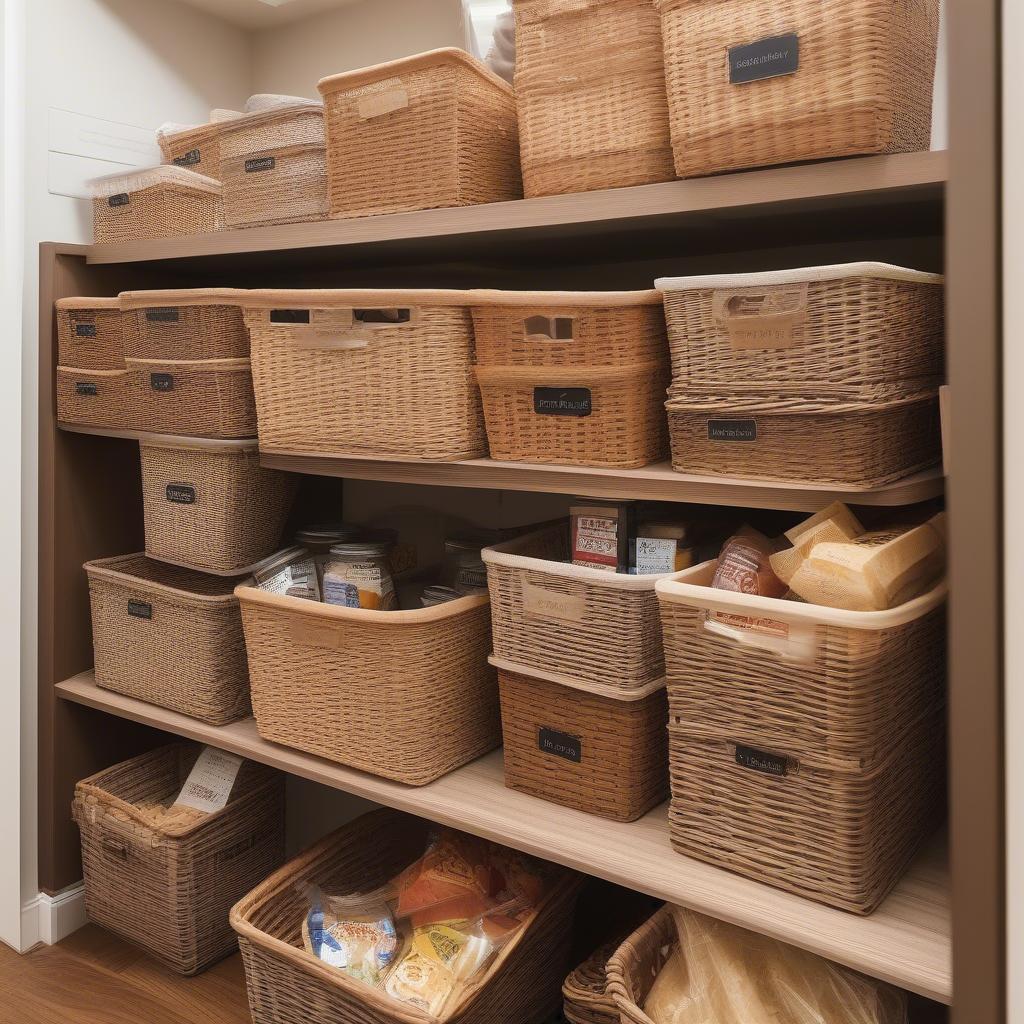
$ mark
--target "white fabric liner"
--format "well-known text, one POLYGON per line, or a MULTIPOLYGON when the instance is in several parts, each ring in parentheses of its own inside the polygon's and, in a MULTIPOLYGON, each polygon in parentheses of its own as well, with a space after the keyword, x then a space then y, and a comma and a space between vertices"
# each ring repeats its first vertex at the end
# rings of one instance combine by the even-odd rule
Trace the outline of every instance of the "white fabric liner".
POLYGON ((878 262, 856 262, 854 263, 741 274, 705 275, 687 277, 661 278, 655 281, 655 287, 662 291, 681 291, 714 288, 740 288, 832 280, 861 277, 917 283, 942 284, 945 278, 941 275, 930 273, 878 262))
POLYGON ((106 176, 95 179, 89 183, 94 198, 107 198, 124 193, 130 193, 161 184, 175 184, 187 188, 218 194, 222 194, 222 184, 214 179, 184 168, 172 165, 161 165, 156 167, 106 176))

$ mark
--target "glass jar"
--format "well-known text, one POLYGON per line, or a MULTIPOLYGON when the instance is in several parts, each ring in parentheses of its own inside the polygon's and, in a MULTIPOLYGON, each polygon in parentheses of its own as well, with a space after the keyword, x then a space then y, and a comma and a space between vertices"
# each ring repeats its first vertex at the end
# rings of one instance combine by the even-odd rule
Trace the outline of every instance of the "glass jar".
POLYGON ((307 549, 311 554, 316 567, 318 590, 322 595, 325 568, 330 556, 331 549, 336 545, 360 539, 362 531, 358 528, 344 523, 332 523, 309 526, 297 532, 295 538, 296 543, 307 549))
POLYGON ((386 543, 353 541, 336 545, 331 549, 324 576, 324 601, 329 604, 345 607, 387 611, 397 609, 397 600, 389 558, 389 548, 386 543))
POLYGON ((487 592, 487 577, 486 566, 481 557, 482 545, 480 541, 469 538, 453 538, 445 541, 445 551, 442 572, 442 583, 466 595, 487 592))

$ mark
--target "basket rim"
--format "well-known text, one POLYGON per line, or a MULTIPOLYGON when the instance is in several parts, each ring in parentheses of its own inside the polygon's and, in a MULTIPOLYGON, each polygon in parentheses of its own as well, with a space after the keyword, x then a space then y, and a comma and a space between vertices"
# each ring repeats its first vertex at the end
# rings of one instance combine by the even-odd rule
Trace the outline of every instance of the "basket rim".
POLYGON ((279 146, 272 145, 255 147, 242 153, 222 158, 221 163, 222 173, 236 169, 239 165, 243 167, 249 160, 258 159, 262 156, 272 157, 276 160, 286 157, 304 154, 310 152, 326 152, 326 141, 279 146))
POLYGON ((161 562, 151 558, 144 551, 84 562, 83 567, 90 579, 95 577, 118 584, 134 584, 138 588, 161 593, 171 597, 185 598, 192 603, 198 603, 214 606, 230 606, 238 603, 232 588, 227 594, 217 596, 201 594, 146 579, 125 571, 120 571, 117 567, 142 557, 150 561, 161 562))
POLYGON ((127 291, 119 294, 120 306, 123 310, 129 310, 175 306, 213 306, 228 305, 241 307, 241 301, 245 294, 244 289, 228 288, 197 288, 195 289, 170 289, 127 291))
POLYGON ((215 373, 224 372, 250 372, 251 360, 247 358, 230 358, 191 360, 178 360, 126 357, 125 361, 127 369, 143 369, 155 367, 169 367, 177 369, 178 373, 185 372, 215 373))
POLYGON ((515 307, 526 306, 555 306, 609 308, 640 306, 663 306, 663 296, 657 289, 608 291, 562 291, 477 289, 472 292, 473 306, 515 307))
POLYGON ((670 397, 665 404, 666 413, 712 413, 737 414, 776 416, 792 416, 874 414, 908 406, 938 402, 938 385, 905 395, 891 389, 884 389, 877 400, 869 401, 831 401, 818 398, 810 399, 798 396, 772 399, 757 395, 727 398, 712 396, 697 400, 670 397))
POLYGON ((606 971, 607 982, 606 990, 622 1013, 628 1009, 631 1020, 639 1024, 654 1024, 630 998, 625 985, 626 967, 626 958, 631 956, 633 948, 637 940, 646 938, 651 931, 658 933, 668 928, 675 935, 675 928, 671 905, 666 903, 628 936, 623 941, 608 959, 606 971))
POLYGON ((222 182, 193 171, 174 165, 159 165, 154 167, 112 174, 92 179, 89 183, 93 198, 98 199, 109 198, 120 193, 132 193, 162 184, 174 184, 191 190, 211 193, 219 196, 223 193, 222 182))
POLYGON ((738 288, 764 286, 780 284, 829 281, 847 278, 864 278, 939 285, 944 283, 944 275, 922 271, 882 262, 862 261, 856 262, 750 273, 703 275, 658 278, 654 285, 661 292, 671 292, 715 288, 738 288))
POLYGON ((97 369, 81 368, 59 365, 57 368, 58 375, 75 376, 80 377, 84 376, 89 377, 105 377, 112 378, 122 376, 127 376, 129 372, 128 368, 118 369, 97 369))
POLYGON ((182 142, 193 137, 198 141, 204 141, 217 135, 225 121, 210 121, 205 123, 188 126, 173 126, 173 130, 166 130, 162 127, 157 130, 157 139, 163 150, 165 143, 167 147, 178 142, 182 142))
POLYGON ((670 363, 666 360, 640 362, 618 366, 594 366, 590 365, 576 366, 514 366, 478 364, 472 368, 480 383, 518 383, 542 386, 547 382, 561 386, 569 386, 577 383, 581 385, 588 381, 598 382, 621 381, 644 377, 656 371, 667 371, 670 363))
POLYGON ((75 297, 67 297, 56 300, 55 308, 59 310, 80 309, 86 309, 91 308, 107 310, 114 309, 120 309, 120 297, 87 297, 77 296, 75 297))
MULTIPOLYGON (((244 292, 244 308, 248 311, 275 309, 287 303, 293 304, 288 308, 317 309, 338 309, 357 308, 361 306, 389 308, 406 303, 410 305, 444 305, 469 307, 472 290, 441 289, 257 289, 244 292)), ((307 326, 282 324, 281 327, 307 326)))
POLYGON ((571 676, 526 666, 493 654, 488 657, 488 663, 502 672, 563 686, 570 689, 625 703, 634 703, 640 701, 667 688, 667 677, 662 677, 634 690, 626 690, 595 682, 586 682, 571 676))
POLYGON ((318 114, 323 117, 325 110, 323 102, 310 98, 302 98, 303 102, 297 102, 289 104, 282 104, 251 112, 242 112, 236 117, 232 117, 216 123, 222 135, 229 135, 233 132, 246 129, 265 122, 274 122, 308 114, 318 114))
MULTIPOLYGON (((151 448, 173 450, 186 450, 213 451, 233 453, 255 452, 259 450, 257 438, 238 439, 225 439, 153 434, 139 439, 140 449, 151 448)), ((245 575, 244 571, 236 575, 245 575)), ((154 559, 160 561, 167 561, 164 559, 154 559)))

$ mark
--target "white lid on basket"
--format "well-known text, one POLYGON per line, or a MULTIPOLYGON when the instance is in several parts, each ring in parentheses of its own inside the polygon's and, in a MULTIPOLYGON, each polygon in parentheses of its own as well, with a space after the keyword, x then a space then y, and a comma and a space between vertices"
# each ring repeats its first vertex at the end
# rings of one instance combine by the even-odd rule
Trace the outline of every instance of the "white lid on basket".
POLYGON ((221 183, 214 179, 175 165, 161 165, 156 167, 134 171, 123 172, 98 178, 89 183, 94 198, 101 199, 121 194, 134 192, 160 184, 174 184, 199 191, 203 191, 219 195, 223 192, 221 183))
POLYGON ((662 291, 679 291, 716 288, 741 288, 856 278, 868 278, 900 281, 913 283, 942 284, 944 280, 942 275, 930 273, 879 262, 853 262, 853 263, 740 274, 703 275, 685 277, 661 278, 655 281, 655 287, 662 291))
POLYGON ((323 106, 323 99, 302 97, 280 94, 255 94, 247 100, 245 107, 245 114, 261 113, 270 110, 275 110, 285 107, 323 106))

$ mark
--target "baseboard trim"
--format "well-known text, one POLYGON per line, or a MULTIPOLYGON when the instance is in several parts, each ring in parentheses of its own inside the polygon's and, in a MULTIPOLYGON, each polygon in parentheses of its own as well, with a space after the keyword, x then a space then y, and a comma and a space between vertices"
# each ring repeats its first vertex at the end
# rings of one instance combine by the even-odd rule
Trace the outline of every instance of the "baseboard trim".
POLYGON ((41 893, 22 908, 22 949, 27 950, 40 943, 53 945, 68 937, 87 923, 84 885, 80 883, 53 896, 41 893))

